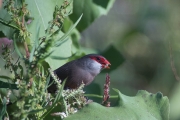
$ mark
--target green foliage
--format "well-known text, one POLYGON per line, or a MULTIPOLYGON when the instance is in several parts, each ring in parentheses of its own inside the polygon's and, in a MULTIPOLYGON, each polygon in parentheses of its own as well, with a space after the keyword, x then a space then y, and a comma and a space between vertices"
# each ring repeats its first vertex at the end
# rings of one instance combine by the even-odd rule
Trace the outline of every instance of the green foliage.
POLYGON ((77 16, 81 15, 82 13, 84 14, 82 19, 80 23, 79 24, 78 26, 77 24, 77 28, 79 31, 83 31, 86 28, 96 19, 100 16, 103 15, 107 14, 107 13, 112 6, 112 5, 114 2, 114 0, 97 0, 99 1, 93 0, 84 0, 78 1, 78 0, 73 2, 74 6, 73 13, 70 17, 70 19, 74 22, 77 20, 77 16), (77 8, 79 9, 76 9, 77 8))
POLYGON ((7 88, 14 89, 18 89, 18 88, 16 84, 11 84, 6 82, 0 81, 0 88, 7 88))
POLYGON ((105 70, 101 72, 107 72, 108 71, 109 72, 114 70, 118 68, 117 67, 121 65, 125 60, 123 56, 121 55, 117 49, 118 48, 116 48, 112 45, 111 45, 104 51, 102 51, 104 52, 100 54, 107 57, 106 58, 111 62, 109 63, 114 63, 111 65, 111 69, 105 70), (119 56, 115 59, 114 60, 114 56, 119 56))
MULTIPOLYGON (((19 57, 15 63, 13 57, 14 52, 12 52, 10 46, 6 45, 2 46, 2 58, 5 62, 4 68, 9 70, 14 76, 11 78, 4 76, 0 77, 9 82, 5 82, 1 81, 1 89, 6 88, 8 89, 0 93, 5 96, 8 92, 8 90, 13 91, 17 88, 18 95, 13 93, 15 98, 5 101, 6 103, 2 100, 2 108, 1 117, 8 117, 8 113, 6 116, 5 114, 7 106, 3 107, 5 103, 6 104, 12 103, 7 109, 9 114, 11 119, 23 119, 27 117, 36 119, 43 118, 56 106, 64 94, 63 86, 65 82, 59 87, 59 92, 54 96, 50 95, 47 91, 48 83, 47 79, 49 74, 46 67, 45 69, 42 65, 44 64, 46 58, 50 56, 53 53, 54 49, 62 45, 67 39, 70 33, 75 27, 81 18, 81 16, 75 24, 71 27, 67 33, 63 35, 61 31, 64 19, 70 14, 67 10, 71 11, 72 7, 72 1, 69 2, 67 1, 55 4, 51 1, 52 6, 51 7, 54 14, 48 18, 43 18, 42 15, 44 12, 39 8, 48 9, 43 6, 42 1, 39 3, 34 3, 34 1, 25 3, 25 1, 17 2, 12 0, 8 0, 4 2, 4 8, 2 12, 7 11, 10 17, 7 20, 6 17, 0 19, 3 26, 7 26, 1 31, 7 36, 5 37, 13 38, 14 48, 19 57), (27 9, 28 4, 31 8, 34 4, 36 9, 29 9, 39 14, 37 14, 34 14, 33 19, 29 15, 30 12, 27 9), (11 29, 15 29, 12 36, 8 36, 5 32, 9 31, 8 27, 11 27, 11 29), (40 14, 42 24, 35 24, 33 24, 37 21, 40 14), (24 54, 20 48, 20 46, 23 46, 26 53, 24 54), (46 19, 47 23, 45 25, 44 23, 46 19), (70 9, 67 7, 71 6, 70 9), (32 23, 27 23, 30 21, 32 23), (44 29, 40 28, 44 27, 44 29), (28 33, 32 33, 31 35, 28 33)), ((74 93, 72 90, 69 94, 74 93)), ((66 110, 66 115, 69 110, 66 110)), ((66 104, 65 101, 62 106, 66 104)), ((80 94, 77 91, 76 94, 80 94)), ((64 99, 67 100, 70 98, 64 99)), ((79 88, 82 89, 83 87, 79 88)))
POLYGON ((89 119, 108 120, 113 119, 113 120, 117 119, 130 120, 168 120, 169 118, 169 101, 167 97, 163 97, 162 93, 159 92, 155 94, 152 94, 142 90, 138 92, 136 96, 132 97, 126 96, 121 93, 116 89, 114 89, 118 94, 118 98, 119 98, 117 102, 118 105, 114 107, 105 107, 99 104, 95 103, 94 102, 89 104, 77 113, 66 118, 65 120, 80 120, 89 119))
MULTIPOLYGON (((67 119, 83 119, 89 117, 89 119, 106 119, 107 117, 116 119, 119 118, 131 119, 129 118, 146 119, 146 118, 153 119, 168 119, 169 106, 167 97, 162 97, 161 92, 154 95, 148 93, 144 91, 139 92, 135 97, 129 97, 122 94, 117 90, 119 99, 117 106, 107 108, 94 102, 87 105, 86 99, 84 96, 84 83, 78 88, 74 90, 63 90, 65 81, 61 82, 57 76, 49 68, 55 69, 71 59, 84 55, 84 52, 81 52, 80 46, 78 42, 80 32, 86 28, 96 19, 100 16, 106 14, 112 6, 113 0, 97 1, 93 0, 86 1, 84 0, 80 1, 66 0, 39 0, 35 1, 25 0, 20 1, 12 0, 5 0, 3 4, 3 8, 0 12, 0 32, 2 32, 1 37, 6 37, 13 40, 13 48, 9 45, 5 44, 2 47, 2 59, 4 62, 4 70, 8 70, 8 75, 10 72, 13 76, 0 75, 0 96, 1 100, 0 109, 0 119, 10 118, 11 119, 50 119, 55 118, 59 119, 67 117, 67 119), (55 93, 48 93, 47 89, 49 86, 49 75, 53 76, 54 81, 57 85, 58 91, 55 93), (85 106, 85 108, 79 111, 77 111, 85 106), (69 16, 73 11, 73 15, 69 16), (69 117, 70 114, 75 114, 69 117)), ((124 60, 122 56, 114 46, 110 46, 108 50, 103 53, 108 59, 112 60, 114 64, 113 69, 116 69, 124 60), (111 55, 108 54, 112 52, 119 58, 114 61, 111 55)))
MULTIPOLYGON (((0 119, 3 119, 3 117, 6 113, 6 111, 7 105, 6 107, 7 99, 6 98, 2 99, 0 95, 1 101, 2 106, 0 107, 2 107, 0 111, 0 119)), ((7 115, 8 117, 8 114, 7 115)))

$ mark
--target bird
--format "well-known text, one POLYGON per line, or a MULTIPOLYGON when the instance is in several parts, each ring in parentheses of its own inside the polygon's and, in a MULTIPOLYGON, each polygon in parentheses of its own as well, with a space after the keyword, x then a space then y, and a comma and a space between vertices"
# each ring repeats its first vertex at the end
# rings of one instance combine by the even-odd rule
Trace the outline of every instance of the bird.
MULTIPOLYGON (((85 85, 85 86, 89 85, 94 79, 101 71, 101 70, 105 69, 109 69, 111 64, 110 63, 106 58, 100 55, 96 54, 88 54, 80 58, 69 62, 65 64, 53 71, 56 76, 62 81, 64 81, 66 78, 66 82, 64 88, 65 89, 74 89, 78 88, 83 82, 85 85)), ((55 83, 48 88, 49 93, 50 92, 54 92, 57 90, 56 85, 55 83)), ((50 83, 52 83, 53 82, 53 78, 51 76, 50 78, 50 83)))

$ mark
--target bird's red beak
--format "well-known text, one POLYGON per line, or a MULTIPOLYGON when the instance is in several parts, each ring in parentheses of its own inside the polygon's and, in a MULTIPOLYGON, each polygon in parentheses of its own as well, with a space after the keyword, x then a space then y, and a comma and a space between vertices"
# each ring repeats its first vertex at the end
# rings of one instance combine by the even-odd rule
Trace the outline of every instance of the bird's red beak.
POLYGON ((105 60, 103 66, 102 67, 106 69, 110 69, 110 65, 111 65, 109 61, 107 60, 105 60))
POLYGON ((101 64, 101 67, 104 69, 109 69, 110 67, 109 66, 111 65, 109 61, 103 57, 99 56, 99 57, 94 56, 90 56, 90 58, 101 64))

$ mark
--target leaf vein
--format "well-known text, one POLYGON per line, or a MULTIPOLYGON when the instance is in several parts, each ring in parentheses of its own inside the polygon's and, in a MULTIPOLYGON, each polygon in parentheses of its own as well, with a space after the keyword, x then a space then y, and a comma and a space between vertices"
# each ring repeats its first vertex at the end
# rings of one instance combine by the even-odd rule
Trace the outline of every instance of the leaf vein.
POLYGON ((40 17, 41 17, 44 28, 45 30, 45 23, 41 13, 38 5, 36 0, 34 0, 39 13, 40 17))

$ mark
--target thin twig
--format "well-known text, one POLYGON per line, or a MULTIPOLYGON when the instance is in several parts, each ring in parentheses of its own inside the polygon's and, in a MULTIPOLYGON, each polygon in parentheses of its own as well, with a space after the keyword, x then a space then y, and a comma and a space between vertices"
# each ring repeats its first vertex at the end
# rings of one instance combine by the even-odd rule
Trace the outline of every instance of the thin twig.
POLYGON ((178 76, 177 71, 175 67, 173 58, 172 51, 171 42, 169 40, 169 46, 170 54, 170 58, 171 68, 175 77, 176 80, 180 81, 180 77, 178 76))
POLYGON ((12 24, 9 23, 11 22, 8 22, 4 21, 1 17, 0 19, 0 23, 6 26, 10 27, 14 29, 20 30, 18 27, 12 24))
POLYGON ((13 65, 17 64, 20 58, 19 56, 15 64, 13 65))

